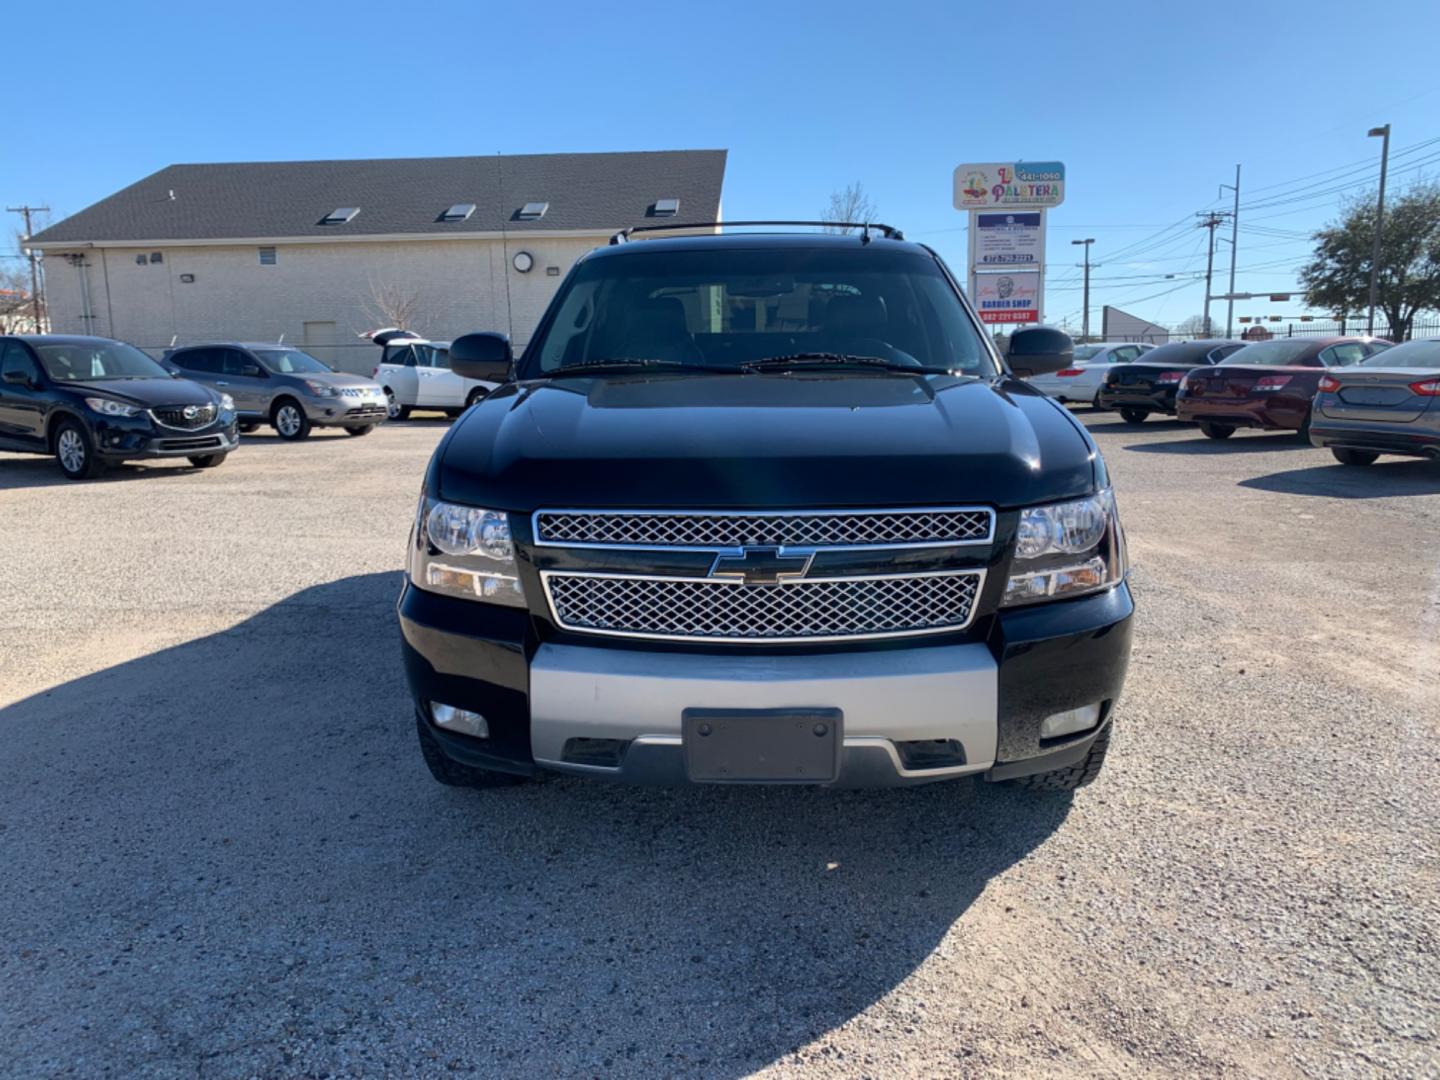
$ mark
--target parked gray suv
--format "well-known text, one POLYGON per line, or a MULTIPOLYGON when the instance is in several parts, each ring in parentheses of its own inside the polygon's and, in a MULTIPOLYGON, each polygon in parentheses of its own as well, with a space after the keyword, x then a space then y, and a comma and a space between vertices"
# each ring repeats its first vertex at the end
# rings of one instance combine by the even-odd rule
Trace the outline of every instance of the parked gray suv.
POLYGON ((388 415, 382 387, 364 376, 337 372, 299 349, 275 343, 212 342, 185 346, 167 351, 162 362, 174 372, 232 396, 242 432, 252 432, 263 423, 269 423, 283 440, 305 439, 313 426, 338 426, 354 437, 367 434, 388 415))

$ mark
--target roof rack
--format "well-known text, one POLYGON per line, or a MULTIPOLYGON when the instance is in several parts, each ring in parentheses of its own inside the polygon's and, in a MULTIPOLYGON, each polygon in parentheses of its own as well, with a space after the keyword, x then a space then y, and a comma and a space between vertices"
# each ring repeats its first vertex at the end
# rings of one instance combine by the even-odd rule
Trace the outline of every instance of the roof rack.
POLYGON ((871 230, 878 232, 888 239, 903 240, 904 236, 900 229, 884 224, 872 222, 805 221, 790 220, 757 220, 753 221, 723 221, 661 224, 629 227, 616 232, 610 239, 609 244, 616 245, 627 242, 635 233, 697 229, 721 229, 731 227, 778 226, 802 226, 860 230, 862 243, 869 243, 871 230))

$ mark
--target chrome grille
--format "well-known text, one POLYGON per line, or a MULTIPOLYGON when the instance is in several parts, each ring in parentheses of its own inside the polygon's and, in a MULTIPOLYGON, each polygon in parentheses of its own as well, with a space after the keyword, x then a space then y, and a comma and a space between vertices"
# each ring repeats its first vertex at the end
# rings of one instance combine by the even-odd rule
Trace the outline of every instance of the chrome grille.
POLYGON ((768 642, 904 636, 961 629, 970 623, 985 572, 972 571, 857 578, 805 579, 770 585, 753 585, 712 579, 643 577, 545 572, 542 576, 555 621, 565 629, 621 636, 716 642, 768 642))
POLYGON ((689 548, 713 549, 746 546, 782 546, 828 548, 984 544, 992 539, 994 515, 988 508, 940 508, 930 509, 761 513, 604 511, 538 511, 535 516, 536 542, 549 545, 606 547, 689 548))
POLYGON ((150 411, 157 421, 167 427, 180 430, 196 430, 209 425, 215 420, 217 411, 214 403, 200 406, 164 406, 154 408, 150 411), (187 409, 194 409, 192 416, 186 416, 187 409))

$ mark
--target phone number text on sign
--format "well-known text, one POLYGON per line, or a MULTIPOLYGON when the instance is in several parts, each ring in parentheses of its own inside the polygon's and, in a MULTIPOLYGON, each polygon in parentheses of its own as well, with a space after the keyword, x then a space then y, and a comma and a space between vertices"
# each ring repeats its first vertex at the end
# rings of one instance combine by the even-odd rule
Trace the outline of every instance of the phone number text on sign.
POLYGON ((1037 211, 1026 213, 975 213, 974 264, 1003 266, 1014 265, 1040 266, 1043 261, 1044 232, 1042 214, 1037 211))

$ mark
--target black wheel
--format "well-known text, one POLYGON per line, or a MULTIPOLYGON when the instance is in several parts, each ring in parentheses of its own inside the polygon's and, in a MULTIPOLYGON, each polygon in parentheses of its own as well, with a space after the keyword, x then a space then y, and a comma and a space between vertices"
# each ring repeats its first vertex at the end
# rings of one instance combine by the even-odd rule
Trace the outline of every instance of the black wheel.
POLYGON ((1199 426, 1201 431, 1206 437, 1217 440, 1223 440, 1233 435, 1236 429, 1234 426, 1214 423, 1207 421, 1200 421, 1199 426))
POLYGON ((223 463, 228 455, 227 452, 204 455, 191 455, 188 459, 192 466, 201 469, 207 469, 216 467, 223 463))
POLYGON ((1147 419, 1149 415, 1149 411, 1143 408, 1131 407, 1125 407, 1120 410, 1120 414, 1124 422, 1128 424, 1135 425, 1143 424, 1147 419))
POLYGON ((1332 449, 1332 453, 1338 462, 1344 465, 1362 467, 1371 465, 1380 457, 1377 452, 1337 447, 1332 449))
POLYGON ((400 405, 396 400, 392 390, 386 387, 385 392, 389 420, 408 420, 411 413, 411 407, 400 405))
POLYGON ((347 427, 344 429, 347 435, 354 437, 359 437, 367 435, 374 430, 374 425, 364 425, 356 427, 347 427))
POLYGON ((280 438, 289 441, 298 441, 307 437, 310 433, 312 425, 303 408, 291 398, 281 398, 274 403, 271 414, 271 422, 280 438))
POLYGON ((242 422, 238 424, 238 431, 243 434, 250 434, 256 431, 261 425, 257 422, 242 422))
POLYGON ((93 479, 102 476, 105 470, 105 464, 95 452, 93 439, 83 424, 71 419, 65 419, 57 426, 54 436, 54 452, 64 474, 68 479, 75 480, 93 479))
POLYGON ((471 390, 466 399, 466 408, 471 407, 488 396, 488 391, 483 388, 478 387, 471 390))
POLYGON ((417 712, 416 716, 417 730, 423 758, 433 778, 437 781, 448 786, 478 788, 504 787, 524 783, 526 777, 464 765, 451 759, 441 748, 430 731, 424 718, 417 712))
POLYGON ((1111 737, 1113 723, 1099 733, 1090 747, 1085 757, 1070 767, 1018 778, 1012 781, 1016 786, 1038 791, 1063 791, 1074 790, 1089 784, 1096 779, 1104 763, 1111 737))

